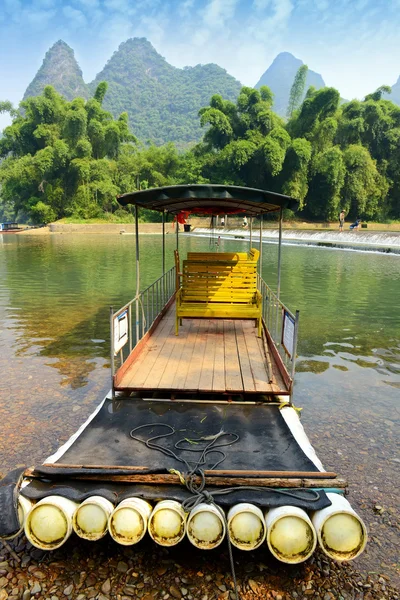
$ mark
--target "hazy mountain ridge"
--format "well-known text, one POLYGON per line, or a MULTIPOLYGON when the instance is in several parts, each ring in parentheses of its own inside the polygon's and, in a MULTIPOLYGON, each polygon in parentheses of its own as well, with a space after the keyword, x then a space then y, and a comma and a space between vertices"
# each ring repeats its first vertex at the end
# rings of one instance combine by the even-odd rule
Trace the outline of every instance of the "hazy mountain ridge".
MULTIPOLYGON (((263 85, 267 85, 274 92, 274 101, 273 110, 282 116, 286 116, 287 107, 291 88, 296 74, 300 66, 304 64, 300 59, 298 59, 288 52, 281 52, 274 60, 270 66, 264 73, 254 87, 258 89, 263 85)), ((313 85, 317 90, 325 86, 325 83, 321 75, 309 69, 307 75, 303 99, 308 88, 313 85)))
POLYGON ((42 64, 34 78, 26 90, 23 99, 41 94, 46 85, 51 85, 69 101, 78 96, 88 99, 90 93, 88 87, 83 79, 82 72, 75 58, 73 49, 60 39, 47 51, 42 64))
POLYGON ((242 85, 218 65, 210 64, 180 69, 172 66, 163 58, 145 38, 135 38, 122 43, 89 87, 92 93, 100 81, 107 81, 109 86, 105 97, 103 106, 116 117, 121 111, 128 111, 131 130, 141 139, 150 139, 158 143, 170 141, 185 143, 200 139, 203 133, 199 125, 198 112, 200 108, 208 103, 212 94, 219 93, 226 98, 235 100, 242 85))
MULTIPOLYGON (((128 112, 131 131, 140 139, 160 144, 171 141, 183 146, 200 140, 204 131, 199 125, 198 110, 204 106, 208 106, 212 94, 219 94, 235 102, 242 84, 216 64, 199 65, 192 67, 177 68, 168 63, 145 38, 134 38, 122 43, 93 81, 86 84, 82 76, 82 72, 74 56, 74 51, 64 42, 59 40, 47 51, 42 65, 24 94, 24 98, 40 94, 46 85, 51 85, 69 101, 80 95, 86 99, 93 95, 97 85, 103 80, 109 83, 103 106, 116 117, 122 112, 128 112)), ((296 72, 303 62, 288 52, 281 52, 274 60, 254 87, 268 85, 274 93, 274 110, 282 116, 286 116, 289 94, 296 72)), ((309 69, 304 94, 310 85, 318 89, 326 86, 321 75, 309 69)), ((387 98, 400 105, 400 77, 392 88, 392 95, 387 98)))

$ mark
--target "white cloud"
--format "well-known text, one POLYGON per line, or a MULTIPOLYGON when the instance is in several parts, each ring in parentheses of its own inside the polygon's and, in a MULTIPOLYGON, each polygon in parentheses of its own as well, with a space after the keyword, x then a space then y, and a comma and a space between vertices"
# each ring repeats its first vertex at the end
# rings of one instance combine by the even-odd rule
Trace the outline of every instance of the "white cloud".
POLYGON ((76 9, 69 5, 64 6, 62 10, 63 14, 68 21, 68 24, 79 28, 87 26, 87 20, 83 12, 77 9, 76 9))
POLYGON ((272 0, 254 0, 254 4, 253 5, 255 10, 261 12, 265 11, 271 4, 272 2, 272 0))
POLYGON ((191 10, 194 8, 195 0, 184 0, 183 2, 179 3, 178 12, 179 16, 183 18, 189 16, 191 10))
POLYGON ((32 5, 34 7, 36 7, 44 9, 48 9, 56 7, 58 3, 58 0, 33 0, 32 5))
POLYGON ((225 25, 227 21, 233 18, 239 0, 210 0, 203 12, 203 20, 206 25, 210 27, 220 27, 225 25))
POLYGON ((79 6, 79 5, 83 7, 85 9, 96 9, 100 8, 100 4, 99 0, 74 0, 74 3, 79 6))
POLYGON ((50 22, 56 15, 56 11, 52 10, 26 9, 21 14, 22 19, 26 25, 33 27, 37 30, 45 30, 48 26, 50 22))

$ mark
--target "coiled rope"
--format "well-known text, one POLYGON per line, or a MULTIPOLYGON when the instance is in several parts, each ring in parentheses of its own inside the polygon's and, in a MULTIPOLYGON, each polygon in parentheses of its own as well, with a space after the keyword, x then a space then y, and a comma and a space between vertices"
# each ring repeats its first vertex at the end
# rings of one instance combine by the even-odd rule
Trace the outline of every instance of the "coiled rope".
MULTIPOLYGON (((240 436, 235 433, 221 431, 214 435, 190 439, 184 438, 179 439, 174 445, 175 450, 200 454, 196 461, 189 461, 169 448, 155 441, 173 436, 178 430, 166 423, 147 423, 130 430, 130 437, 134 440, 145 445, 149 449, 158 451, 165 455, 170 457, 186 466, 187 472, 182 474, 172 468, 170 471, 180 475, 181 479, 192 496, 182 501, 182 507, 186 512, 190 512, 201 503, 216 505, 215 497, 227 495, 241 490, 265 492, 265 488, 258 486, 240 486, 218 490, 209 491, 204 488, 206 484, 204 470, 213 470, 225 460, 227 454, 219 448, 231 446, 239 441, 240 436), (144 439, 134 434, 140 430, 159 427, 164 427, 169 431, 144 439), (211 466, 206 467, 210 454, 219 454, 220 458, 211 466), (201 448, 192 447, 202 443, 207 443, 201 448), (200 482, 195 481, 200 476, 200 482), (228 437, 226 441, 221 440, 228 437)), ((315 490, 298 489, 291 492, 269 488, 269 492, 276 493, 300 500, 307 500, 311 502, 317 502, 320 498, 319 493, 315 490)), ((228 550, 236 600, 239 599, 233 556, 227 521, 225 514, 220 515, 224 518, 227 534, 228 550)))

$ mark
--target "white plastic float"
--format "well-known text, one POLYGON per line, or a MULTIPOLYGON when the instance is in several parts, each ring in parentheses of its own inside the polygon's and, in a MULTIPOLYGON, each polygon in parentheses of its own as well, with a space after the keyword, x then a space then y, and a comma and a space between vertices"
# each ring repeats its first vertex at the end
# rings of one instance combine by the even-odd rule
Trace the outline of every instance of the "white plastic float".
POLYGON ((107 532, 108 521, 114 508, 113 504, 108 500, 101 496, 91 496, 82 502, 77 508, 73 516, 72 524, 75 532, 78 536, 86 540, 95 541, 101 539, 107 532))
POLYGON ((63 545, 70 536, 73 530, 72 523, 72 518, 78 504, 66 498, 59 496, 48 496, 37 503, 29 512, 26 519, 24 527, 26 538, 36 547, 43 550, 53 550, 58 548, 63 545))
POLYGON ((272 554, 280 561, 291 564, 296 564, 307 560, 315 550, 317 542, 317 535, 310 519, 306 512, 301 508, 290 506, 282 506, 269 510, 266 515, 267 543, 272 554))
POLYGON ((356 512, 352 508, 347 499, 340 495, 335 493, 327 493, 328 498, 332 501, 332 505, 328 507, 315 512, 312 517, 312 521, 317 533, 319 543, 325 554, 338 561, 349 560, 354 559, 362 553, 365 548, 367 541, 367 530, 365 524, 356 512))
POLYGON ((144 536, 147 530, 148 521, 152 511, 152 506, 147 502, 139 498, 132 497, 124 500, 116 507, 110 516, 108 524, 108 529, 111 536, 117 543, 124 545, 133 545, 139 542, 144 536))
POLYGON ((248 551, 253 550, 262 545, 266 537, 266 523, 262 511, 254 505, 249 503, 240 503, 230 508, 227 519, 228 529, 231 543, 239 549, 248 551))
POLYGON ((157 503, 152 512, 149 518, 148 525, 149 534, 156 543, 163 546, 173 546, 179 543, 183 538, 185 534, 185 526, 186 514, 180 503, 172 500, 164 500, 157 503))
POLYGON ((226 533, 225 516, 221 508, 212 504, 200 503, 191 511, 186 524, 186 530, 187 536, 191 543, 198 548, 207 550, 215 548, 220 545, 224 538, 226 533))

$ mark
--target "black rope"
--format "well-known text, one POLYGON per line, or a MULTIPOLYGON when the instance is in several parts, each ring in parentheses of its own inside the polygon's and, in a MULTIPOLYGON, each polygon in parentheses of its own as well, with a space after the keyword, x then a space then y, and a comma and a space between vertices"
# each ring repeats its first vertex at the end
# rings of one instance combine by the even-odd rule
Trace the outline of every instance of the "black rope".
MULTIPOLYGON (((205 476, 203 467, 207 464, 207 460, 210 454, 218 454, 222 457, 207 470, 213 470, 225 460, 226 454, 217 448, 230 446, 238 442, 240 438, 238 434, 221 431, 215 435, 191 439, 182 438, 173 445, 176 450, 201 454, 197 461, 190 461, 179 455, 170 448, 163 446, 155 441, 173 436, 177 430, 169 424, 163 423, 149 423, 138 426, 130 431, 130 437, 134 440, 144 444, 147 448, 158 451, 185 465, 188 471, 183 475, 186 487, 192 496, 182 501, 182 507, 186 512, 190 512, 201 503, 217 505, 214 497, 230 494, 239 490, 259 491, 264 492, 265 488, 258 486, 240 486, 209 491, 205 489, 205 476), (165 427, 169 432, 153 436, 146 440, 134 435, 138 430, 150 428, 165 427), (193 445, 198 445, 202 442, 209 442, 202 448, 194 448, 193 445), (223 437, 234 438, 229 441, 221 442, 223 437), (182 444, 190 445, 182 448, 182 444), (195 481, 200 476, 200 482, 195 481)), ((306 500, 310 502, 318 502, 320 495, 315 489, 306 490, 301 488, 296 488, 292 491, 281 490, 269 488, 269 492, 276 493, 300 500, 306 500)), ((232 546, 229 535, 227 520, 225 514, 221 513, 224 520, 227 534, 228 550, 236 600, 239 600, 238 590, 233 557, 232 546)))

